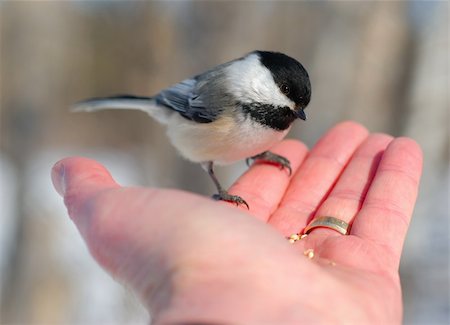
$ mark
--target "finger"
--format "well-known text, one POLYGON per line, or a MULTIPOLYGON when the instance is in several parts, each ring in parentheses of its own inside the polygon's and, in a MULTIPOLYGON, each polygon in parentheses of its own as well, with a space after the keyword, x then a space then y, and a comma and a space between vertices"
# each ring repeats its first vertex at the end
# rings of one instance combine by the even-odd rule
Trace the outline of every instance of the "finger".
MULTIPOLYGON (((157 287, 157 283, 162 283, 171 268, 164 261, 175 249, 168 238, 187 238, 186 220, 194 221, 195 212, 188 216, 185 211, 207 209, 210 200, 188 194, 182 195, 174 191, 162 191, 145 188, 121 188, 113 179, 104 166, 93 160, 79 157, 62 159, 53 167, 51 175, 53 184, 60 195, 62 195, 70 216, 84 239, 91 253, 98 263, 116 278, 135 288, 137 292, 145 291, 148 286, 157 287)), ((215 211, 219 214, 220 208, 215 207, 215 211)), ((208 227, 203 223, 203 230, 208 227)))
MULTIPOLYGON (((392 141, 392 137, 384 134, 373 134, 366 139, 355 152, 350 161, 330 193, 315 213, 314 220, 320 217, 329 216, 342 220, 351 225, 353 219, 360 209, 366 195, 368 187, 372 180, 382 155, 388 144, 392 141)), ((311 232, 311 237, 314 236, 322 238, 326 236, 342 236, 337 232, 328 228, 314 228, 311 232)))
MULTIPOLYGON (((250 208, 248 212, 253 216, 263 221, 267 221, 270 215, 274 212, 282 198, 289 183, 290 178, 287 171, 276 168, 272 165, 262 163, 260 164, 253 164, 246 173, 245 173, 230 187, 230 193, 238 195, 244 198, 248 203, 250 208)), ((295 140, 284 140, 270 151, 289 159, 293 173, 294 175, 306 155, 307 149, 303 143, 295 140)))
POLYGON ((56 163, 52 169, 51 176, 54 186, 58 193, 64 197, 64 201, 68 209, 69 214, 71 217, 86 203, 86 199, 98 192, 106 189, 120 187, 112 178, 108 171, 100 164, 93 160, 80 157, 73 157, 64 159, 56 163))
POLYGON ((277 210, 268 221, 286 236, 300 231, 304 228, 309 218, 311 218, 318 206, 324 199, 334 184, 356 149, 368 136, 368 132, 362 125, 352 122, 343 122, 334 127, 323 136, 310 152, 292 179, 288 188, 277 210))
POLYGON ((406 138, 397 138, 389 145, 383 156, 360 212, 356 216, 351 230, 352 234, 371 241, 385 247, 391 247, 394 267, 398 267, 401 251, 416 200, 422 167, 422 155, 420 147, 413 140, 406 138))

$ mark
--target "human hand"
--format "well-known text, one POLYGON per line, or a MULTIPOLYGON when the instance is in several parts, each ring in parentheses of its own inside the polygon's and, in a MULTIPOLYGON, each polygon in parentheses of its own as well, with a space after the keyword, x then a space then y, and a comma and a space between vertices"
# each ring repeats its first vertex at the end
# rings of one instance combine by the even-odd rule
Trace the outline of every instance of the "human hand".
POLYGON ((57 163, 52 171, 52 180, 58 192, 63 196, 70 215, 86 242, 93 256, 109 273, 135 291, 149 310, 155 324, 282 324, 319 323, 400 323, 402 314, 401 292, 398 269, 402 247, 416 198, 422 163, 421 151, 416 143, 406 138, 393 139, 388 135, 372 134, 356 123, 346 122, 333 127, 309 152, 299 141, 285 140, 271 151, 290 159, 293 173, 291 177, 271 165, 255 164, 231 187, 230 193, 244 197, 250 206, 250 211, 183 191, 118 186, 103 166, 94 161, 83 158, 68 158, 57 163), (305 238, 290 245, 285 237, 301 231, 314 216, 332 216, 353 224, 349 235, 344 236, 330 229, 316 228, 305 238), (305 257, 304 252, 313 249, 313 259, 305 257))

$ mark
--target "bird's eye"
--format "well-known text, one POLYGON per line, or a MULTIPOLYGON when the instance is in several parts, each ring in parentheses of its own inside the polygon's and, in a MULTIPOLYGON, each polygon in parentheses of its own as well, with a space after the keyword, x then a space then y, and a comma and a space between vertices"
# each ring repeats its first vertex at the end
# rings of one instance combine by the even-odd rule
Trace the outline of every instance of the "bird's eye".
POLYGON ((282 84, 280 88, 282 92, 286 95, 288 95, 290 93, 290 89, 288 85, 286 84, 282 84))

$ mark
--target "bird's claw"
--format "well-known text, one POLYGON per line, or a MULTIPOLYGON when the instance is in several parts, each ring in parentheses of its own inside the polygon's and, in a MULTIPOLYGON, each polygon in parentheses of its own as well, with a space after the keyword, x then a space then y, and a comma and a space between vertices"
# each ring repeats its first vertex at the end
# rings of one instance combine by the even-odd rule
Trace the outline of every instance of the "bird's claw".
POLYGON ((290 163, 290 161, 286 158, 282 156, 273 153, 269 151, 267 151, 253 157, 249 158, 246 159, 247 166, 250 166, 250 161, 262 160, 263 161, 276 164, 280 166, 280 170, 285 168, 288 170, 289 176, 292 174, 292 169, 290 163))
POLYGON ((238 206, 241 205, 245 205, 249 210, 249 206, 245 200, 241 197, 236 195, 232 195, 227 192, 228 191, 223 190, 218 193, 219 194, 214 194, 212 197, 213 199, 218 200, 230 202, 234 203, 238 206))

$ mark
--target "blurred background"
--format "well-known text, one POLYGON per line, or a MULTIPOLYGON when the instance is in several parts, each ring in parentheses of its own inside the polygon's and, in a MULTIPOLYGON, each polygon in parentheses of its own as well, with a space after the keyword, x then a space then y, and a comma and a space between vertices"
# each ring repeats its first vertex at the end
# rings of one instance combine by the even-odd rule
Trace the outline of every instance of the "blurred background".
MULTIPOLYGON (((0 324, 147 324, 149 317, 132 294, 113 280, 93 261, 52 186, 49 175, 52 166, 57 160, 70 155, 82 155, 96 159, 107 166, 120 184, 179 188, 207 195, 214 193, 213 185, 200 167, 181 159, 170 145, 162 127, 141 112, 125 111, 107 111, 89 114, 68 112, 72 103, 88 97, 121 94, 152 95, 161 89, 192 75, 256 49, 281 51, 301 61, 310 73, 313 91, 307 122, 298 121, 288 137, 302 139, 310 148, 325 131, 339 121, 350 119, 361 122, 372 131, 412 137, 421 144, 425 155, 425 164, 420 194, 406 244, 401 266, 401 275, 404 292, 405 324, 449 324, 449 133, 448 71, 449 53, 449 2, 331 2, 199 2, 189 1, 142 2, 74 1, 60 2, 25 1, 0 3, 0 96, 1 102, 0 177, 0 267, 1 301, 0 324)), ((228 187, 246 168, 244 162, 218 169, 218 175, 228 187)))

